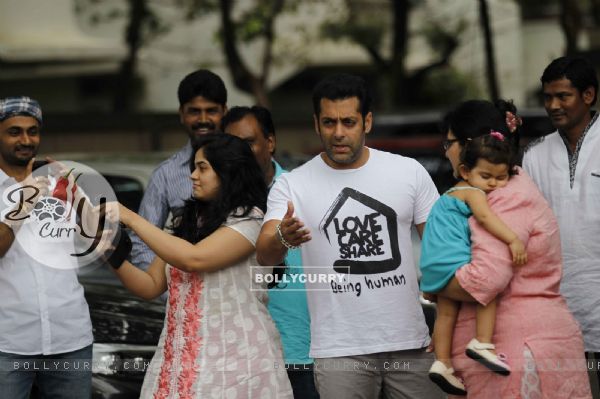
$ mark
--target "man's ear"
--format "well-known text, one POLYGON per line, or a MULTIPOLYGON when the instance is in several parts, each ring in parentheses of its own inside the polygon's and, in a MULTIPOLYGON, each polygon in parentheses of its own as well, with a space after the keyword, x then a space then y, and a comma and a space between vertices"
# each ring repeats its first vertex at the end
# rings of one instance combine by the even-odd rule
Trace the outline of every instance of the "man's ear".
POLYGON ((364 127, 365 133, 368 134, 371 130, 372 126, 373 118, 372 112, 367 112, 369 113, 365 116, 364 127))
POLYGON ((315 114, 313 114, 314 123, 315 127, 315 132, 316 132, 318 136, 320 136, 320 132, 318 116, 315 114))
POLYGON ((184 113, 183 106, 180 106, 179 109, 178 113, 179 115, 180 123, 183 124, 184 122, 184 113))
POLYGON ((596 95, 596 91, 594 87, 590 86, 583 91, 582 96, 583 100, 586 105, 591 106, 596 95))

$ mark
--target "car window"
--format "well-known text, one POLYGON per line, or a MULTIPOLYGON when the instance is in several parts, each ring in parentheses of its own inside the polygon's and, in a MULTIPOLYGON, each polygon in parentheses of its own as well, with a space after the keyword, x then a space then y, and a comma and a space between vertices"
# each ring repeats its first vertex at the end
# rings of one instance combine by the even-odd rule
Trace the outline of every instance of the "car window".
POLYGON ((440 194, 445 192, 455 184, 456 180, 453 176, 452 166, 449 161, 445 157, 434 155, 425 156, 423 155, 418 155, 413 157, 421 163, 430 175, 440 194))
MULTIPOLYGON (((136 212, 138 211, 144 192, 143 184, 135 178, 119 175, 103 174, 103 176, 113 189, 116 197, 118 201, 128 208, 136 212)), ((78 272, 81 283, 98 283, 121 286, 120 282, 107 266, 97 262, 90 265, 90 267, 82 268, 78 272)), ((93 183, 89 185, 94 187, 93 183)), ((89 178, 86 182, 90 182, 89 178)))
POLYGON ((105 174, 104 177, 112 187, 115 193, 117 200, 125 206, 137 213, 143 196, 144 190, 142 183, 135 178, 122 176, 105 174))

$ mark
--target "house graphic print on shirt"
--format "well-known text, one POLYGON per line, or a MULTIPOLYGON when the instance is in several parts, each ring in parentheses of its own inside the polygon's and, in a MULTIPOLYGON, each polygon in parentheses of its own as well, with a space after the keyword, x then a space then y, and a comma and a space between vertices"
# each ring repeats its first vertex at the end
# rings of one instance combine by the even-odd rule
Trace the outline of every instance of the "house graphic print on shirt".
POLYGON ((397 216, 395 211, 390 207, 367 195, 346 186, 340 193, 321 221, 319 228, 325 235, 330 244, 338 247, 339 257, 334 263, 334 270, 339 273, 360 274, 375 274, 388 272, 397 269, 401 263, 401 256, 398 243, 397 216))

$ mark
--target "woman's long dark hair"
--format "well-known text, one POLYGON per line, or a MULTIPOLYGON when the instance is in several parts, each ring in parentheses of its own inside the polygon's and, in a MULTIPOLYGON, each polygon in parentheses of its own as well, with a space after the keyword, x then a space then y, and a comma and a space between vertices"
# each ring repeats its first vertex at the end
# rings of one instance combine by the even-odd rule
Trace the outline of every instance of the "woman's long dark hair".
POLYGON ((176 221, 174 228, 175 235, 195 244, 210 235, 222 225, 231 214, 237 217, 245 217, 250 213, 253 207, 259 207, 264 213, 266 209, 267 189, 263 174, 248 144, 238 137, 226 134, 218 133, 203 136, 194 144, 190 164, 191 172, 195 169, 195 156, 198 150, 202 149, 205 157, 219 178, 219 187, 217 195, 214 199, 207 201, 192 198, 186 201, 180 220, 176 221))
POLYGON ((517 125, 517 130, 511 133, 506 122, 506 113, 509 112, 517 116, 517 109, 511 101, 499 100, 494 103, 484 100, 470 100, 461 103, 452 111, 445 116, 441 126, 444 136, 450 129, 464 150, 469 145, 469 141, 489 141, 496 146, 501 145, 482 136, 489 136, 491 131, 496 131, 502 133, 506 141, 502 147, 501 151, 510 151, 509 164, 511 166, 517 163, 520 156, 519 142, 520 140, 520 129, 517 125))
MULTIPOLYGON (((230 215, 241 218, 247 216, 255 206, 265 212, 268 189, 266 184, 264 175, 249 145, 243 140, 235 136, 222 133, 204 135, 192 146, 193 150, 190 160, 190 173, 195 169, 195 157, 198 150, 202 149, 205 157, 219 178, 219 187, 217 195, 214 199, 207 201, 192 198, 186 201, 181 216, 174 224, 175 235, 195 244, 210 235, 222 225, 230 215)), ((273 288, 283 275, 285 271, 285 264, 273 268, 274 282, 269 283, 268 288, 273 288)))
POLYGON ((446 134, 450 129, 462 145, 469 139, 489 134, 491 130, 498 131, 508 138, 513 149, 518 149, 520 129, 518 127, 515 132, 511 133, 506 123, 506 112, 510 112, 517 116, 517 109, 511 101, 499 100, 494 103, 484 100, 468 100, 460 104, 453 110, 445 115, 442 126, 443 134, 446 134))

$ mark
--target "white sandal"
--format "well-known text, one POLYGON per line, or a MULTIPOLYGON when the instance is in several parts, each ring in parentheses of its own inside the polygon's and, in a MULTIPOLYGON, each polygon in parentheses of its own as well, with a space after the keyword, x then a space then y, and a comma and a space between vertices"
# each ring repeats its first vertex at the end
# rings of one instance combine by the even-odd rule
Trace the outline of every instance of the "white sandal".
POLYGON ((495 372, 504 376, 508 376, 511 372, 509 365, 505 362, 507 357, 503 354, 497 355, 490 351, 491 350, 495 349, 495 345, 488 343, 481 343, 475 337, 466 345, 466 355, 472 359, 477 361, 486 367, 495 372))
POLYGON ((436 360, 432 365, 429 371, 429 378, 445 392, 452 395, 458 395, 463 396, 468 395, 464 385, 459 378, 454 375, 454 369, 446 367, 444 363, 438 360, 436 360))

